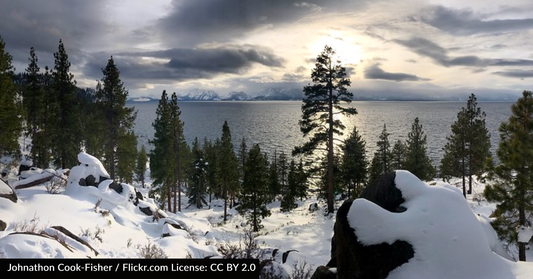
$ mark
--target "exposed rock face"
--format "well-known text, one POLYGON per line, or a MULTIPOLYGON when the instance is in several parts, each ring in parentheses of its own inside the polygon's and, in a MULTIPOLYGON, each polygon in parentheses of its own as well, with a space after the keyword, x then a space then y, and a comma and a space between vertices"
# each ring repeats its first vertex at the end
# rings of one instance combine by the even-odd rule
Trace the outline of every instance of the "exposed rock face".
MULTIPOLYGON (((358 242, 357 233, 349 224, 347 218, 347 214, 353 201, 348 199, 338 210, 334 227, 334 235, 332 241, 331 260, 326 267, 337 267, 337 278, 342 279, 383 279, 387 277, 390 271, 405 263, 414 256, 414 251, 412 245, 404 241, 396 241, 391 245, 384 243, 377 245, 364 246, 358 242)), ((361 198, 364 198, 374 203, 391 212, 402 212, 406 210, 400 205, 405 201, 402 196, 401 192, 395 185, 395 180, 396 174, 394 172, 383 176, 378 180, 368 186, 362 193, 361 198)), ((326 274, 324 267, 319 267, 312 278, 330 278, 328 277, 317 277, 320 269, 320 273, 326 274)))
POLYGON ((7 225, 4 221, 0 220, 0 231, 4 231, 7 227, 7 225))

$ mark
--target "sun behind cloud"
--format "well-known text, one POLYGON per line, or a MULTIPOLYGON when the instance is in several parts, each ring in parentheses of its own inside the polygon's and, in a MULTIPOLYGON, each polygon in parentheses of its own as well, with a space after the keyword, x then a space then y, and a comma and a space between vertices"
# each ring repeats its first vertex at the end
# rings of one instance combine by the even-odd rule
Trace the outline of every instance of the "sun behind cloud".
POLYGON ((321 53, 326 45, 332 47, 336 54, 335 56, 336 60, 338 60, 344 65, 356 65, 363 59, 363 55, 361 47, 355 40, 355 39, 344 32, 336 30, 328 30, 320 35, 316 40, 313 41, 309 47, 310 51, 317 55, 321 53))

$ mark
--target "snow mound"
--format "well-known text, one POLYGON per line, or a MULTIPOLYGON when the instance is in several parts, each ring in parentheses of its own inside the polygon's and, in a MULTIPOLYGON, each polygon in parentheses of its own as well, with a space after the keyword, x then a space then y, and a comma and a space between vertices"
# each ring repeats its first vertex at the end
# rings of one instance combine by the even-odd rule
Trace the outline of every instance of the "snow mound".
POLYGON ((407 209, 404 213, 392 213, 365 199, 355 199, 348 213, 348 220, 350 225, 354 230, 360 242, 365 245, 373 245, 383 243, 391 244, 398 240, 403 240, 408 242, 412 245, 415 252, 414 257, 405 264, 392 271, 389 275, 388 279, 405 278, 432 278, 436 279, 443 278, 497 279, 504 278, 530 278, 533 273, 533 264, 514 263, 499 256, 491 251, 491 244, 483 226, 474 213, 463 196, 451 187, 441 185, 429 186, 407 171, 396 171, 395 185, 401 192, 405 201, 402 205, 407 209))

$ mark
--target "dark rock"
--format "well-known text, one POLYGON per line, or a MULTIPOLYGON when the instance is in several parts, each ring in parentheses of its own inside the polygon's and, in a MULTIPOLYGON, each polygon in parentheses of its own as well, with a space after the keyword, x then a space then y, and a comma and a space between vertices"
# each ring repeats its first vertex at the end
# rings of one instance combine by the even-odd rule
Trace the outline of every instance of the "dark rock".
POLYGON ((319 266, 315 271, 312 276, 311 279, 335 279, 337 278, 337 274, 330 270, 330 267, 324 266, 319 266))
POLYGON ((299 252, 296 250, 288 250, 284 252, 283 251, 282 258, 282 263, 285 263, 289 254, 294 251, 299 252))
POLYGON ((318 205, 317 203, 313 203, 309 205, 309 210, 310 212, 314 212, 318 210, 318 205))
POLYGON ((144 200, 144 198, 141 192, 140 192, 136 190, 135 193, 136 191, 136 196, 138 200, 144 200))
MULTIPOLYGON (((360 279, 364 278, 381 279, 385 279, 392 270, 405 263, 414 256, 414 251, 412 245, 404 241, 396 241, 392 245, 385 243, 375 245, 365 246, 358 242, 357 233, 349 224, 347 219, 347 215, 353 200, 347 200, 342 204, 337 213, 334 228, 334 235, 332 241, 332 251, 331 255, 332 259, 328 265, 330 267, 337 266, 337 278, 342 279, 360 279)), ((406 210, 400 205, 405 201, 402 196, 400 191, 395 185, 395 180, 396 174, 394 172, 383 176, 368 186, 362 193, 361 198, 364 198, 374 203, 391 212, 402 212, 406 210)))
POLYGON ((149 216, 153 216, 154 214, 150 208, 151 207, 139 207, 139 210, 145 214, 145 215, 149 216))
POLYGON ((7 227, 7 225, 4 221, 0 220, 0 231, 4 231, 7 227))
POLYGON ((92 175, 88 175, 90 176, 87 176, 85 180, 86 180, 86 185, 89 186, 98 186, 99 183, 96 183, 96 178, 92 175))
POLYGON ((18 172, 19 177, 23 171, 27 171, 31 169, 32 165, 25 164, 21 164, 19 167, 18 172))
POLYGON ((121 184, 114 181, 109 185, 109 188, 114 190, 116 192, 120 194, 123 192, 123 186, 121 184))

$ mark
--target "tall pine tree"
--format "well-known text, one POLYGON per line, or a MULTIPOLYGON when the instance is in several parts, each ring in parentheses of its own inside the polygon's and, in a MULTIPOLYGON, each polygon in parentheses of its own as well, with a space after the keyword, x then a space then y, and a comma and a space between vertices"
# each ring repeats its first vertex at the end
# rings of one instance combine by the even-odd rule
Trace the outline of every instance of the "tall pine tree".
POLYGON ((224 201, 224 210, 223 219, 225 223, 227 220, 227 216, 228 202, 232 196, 234 196, 238 192, 239 184, 238 160, 233 147, 230 128, 226 120, 222 128, 222 135, 218 149, 217 160, 217 181, 221 188, 221 194, 224 201))
MULTIPOLYGON (((104 147, 104 164, 112 179, 116 178, 116 172, 118 162, 117 153, 120 149, 124 153, 133 153, 132 144, 133 140, 136 147, 136 137, 133 132, 134 125, 136 117, 136 112, 133 107, 127 107, 126 102, 129 94, 120 78, 120 73, 112 56, 108 61, 106 67, 102 70, 103 76, 97 86, 96 95, 96 101, 97 107, 106 121, 99 132, 100 135, 103 139, 104 147)), ((127 175, 126 179, 131 181, 131 175, 123 172, 124 175, 127 175)), ((129 158, 123 156, 123 160, 129 158)), ((123 166, 128 164, 124 161, 123 166)))
POLYGON ((420 179, 423 180, 428 180, 434 178, 436 171, 432 164, 430 159, 427 154, 427 137, 423 131, 423 127, 420 123, 418 117, 416 117, 412 125, 412 129, 408 134, 408 138, 406 144, 406 159, 404 165, 404 169, 409 171, 420 179))
POLYGON ((188 202, 190 205, 194 205, 198 208, 201 208, 208 203, 205 198, 207 194, 207 168, 208 164, 205 158, 204 151, 200 146, 199 142, 196 137, 193 142, 192 149, 192 158, 191 171, 188 172, 190 176, 187 194, 189 199, 188 202))
POLYGON ((533 101, 533 96, 531 91, 524 91, 522 95, 511 108, 512 114, 507 122, 502 122, 499 128, 500 142, 496 154, 500 163, 496 166, 492 166, 492 158, 489 156, 490 165, 488 180, 484 195, 489 202, 497 202, 496 209, 493 214, 496 218, 492 223, 501 238, 510 243, 518 244, 519 261, 526 261, 526 242, 519 242, 518 230, 523 227, 531 227, 533 222, 533 101))
POLYGON ((59 41, 58 51, 54 53, 55 63, 52 73, 53 83, 53 96, 51 101, 53 106, 50 109, 52 123, 51 127, 52 145, 54 164, 59 167, 64 168, 70 168, 78 164, 77 156, 81 149, 83 134, 81 120, 79 101, 77 95, 76 83, 73 74, 70 73, 70 62, 62 40, 59 41))
POLYGON ((269 217, 271 213, 266 205, 271 201, 268 197, 268 176, 267 159, 260 149, 259 145, 255 144, 250 150, 248 154, 245 168, 243 184, 239 197, 240 204, 237 210, 244 215, 252 227, 252 231, 257 232, 262 228, 261 221, 264 217, 269 217))
POLYGON ((302 120, 299 121, 300 129, 305 137, 310 136, 307 142, 300 146, 295 147, 293 151, 293 155, 301 154, 308 155, 312 155, 318 150, 327 150, 327 186, 328 184, 327 213, 334 213, 333 195, 334 189, 334 138, 338 135, 342 135, 342 131, 345 127, 340 119, 335 117, 336 114, 351 115, 355 115, 357 112, 355 108, 341 106, 341 103, 351 103, 353 96, 347 89, 351 84, 346 72, 346 68, 342 66, 340 61, 334 59, 335 51, 330 47, 326 45, 321 54, 317 56, 315 67, 312 71, 311 76, 313 83, 303 87, 304 95, 302 110, 302 120))
POLYGON ((175 189, 173 196, 174 200, 173 204, 174 204, 173 212, 181 211, 181 200, 182 186, 186 184, 187 176, 186 170, 187 171, 190 160, 191 153, 188 145, 185 139, 184 132, 184 124, 181 118, 181 111, 178 104, 177 94, 174 92, 169 103, 170 108, 171 126, 171 139, 173 147, 171 155, 174 159, 173 165, 174 179, 174 185, 173 189, 175 189))
POLYGON ((0 118, 0 155, 9 154, 14 154, 19 152, 19 147, 18 138, 22 132, 20 105, 18 101, 16 88, 13 82, 14 70, 12 63, 12 57, 5 49, 5 44, 0 36, 0 118))
POLYGON ((145 145, 142 145, 140 150, 137 155, 136 165, 135 169, 135 173, 137 178, 137 181, 140 182, 142 187, 144 188, 145 186, 145 178, 146 180, 145 174, 147 169, 148 157, 146 150, 145 145))
POLYGON ((390 141, 389 139, 390 133, 387 131, 386 124, 384 124, 381 134, 379 135, 379 139, 377 143, 377 150, 375 151, 373 159, 372 158, 369 174, 370 182, 374 181, 383 175, 388 173, 393 170, 391 167, 391 163, 392 157, 390 141))

